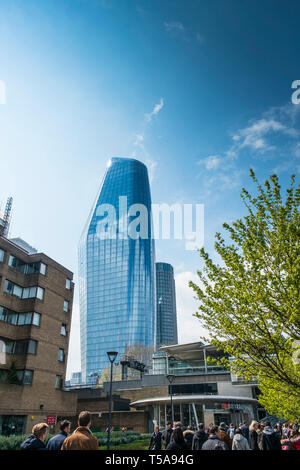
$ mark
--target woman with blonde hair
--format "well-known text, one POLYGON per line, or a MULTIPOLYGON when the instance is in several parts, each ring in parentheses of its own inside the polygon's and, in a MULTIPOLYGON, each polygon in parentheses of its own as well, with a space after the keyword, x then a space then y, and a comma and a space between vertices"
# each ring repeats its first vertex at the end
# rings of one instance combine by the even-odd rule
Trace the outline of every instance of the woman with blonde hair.
POLYGON ((258 441, 258 435, 257 431, 258 427, 258 422, 254 420, 253 420, 249 428, 249 445, 251 450, 259 450, 258 441))

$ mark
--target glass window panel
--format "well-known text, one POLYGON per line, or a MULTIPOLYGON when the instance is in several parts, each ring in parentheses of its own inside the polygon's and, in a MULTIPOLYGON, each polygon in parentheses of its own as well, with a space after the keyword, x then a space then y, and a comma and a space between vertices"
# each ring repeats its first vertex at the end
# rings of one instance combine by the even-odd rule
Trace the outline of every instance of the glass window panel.
POLYGON ((3 249, 0 249, 0 262, 3 262, 4 260, 4 255, 5 253, 3 249))
POLYGON ((30 287, 29 290, 29 298, 33 298, 37 296, 37 288, 35 285, 34 287, 30 287))
POLYGON ((40 326, 40 314, 35 312, 33 314, 33 325, 38 326, 40 326))
POLYGON ((23 380, 23 384, 26 385, 30 385, 32 384, 33 372, 34 371, 26 370, 24 372, 23 380))
POLYGON ((55 381, 55 388, 57 389, 61 389, 62 387, 62 376, 57 375, 55 381))
POLYGON ((40 287, 38 287, 37 290, 37 298, 41 300, 43 300, 44 294, 44 289, 40 287))
POLYGON ((64 308, 63 308, 65 312, 68 312, 69 310, 69 302, 65 300, 64 303, 64 308))
POLYGON ((64 351, 63 349, 59 349, 58 352, 58 361, 63 362, 64 360, 64 351))
POLYGON ((40 272, 42 275, 46 275, 46 268, 47 268, 45 264, 41 262, 40 265, 40 272))
POLYGON ((29 298, 29 288, 23 288, 23 291, 22 298, 25 299, 29 298))
POLYGON ((36 346, 37 342, 33 340, 29 340, 28 343, 28 353, 31 354, 35 354, 36 352, 36 346))
POLYGON ((19 286, 15 284, 14 283, 13 290, 13 295, 14 295, 20 298, 22 297, 22 288, 19 286))
POLYGON ((61 326, 61 335, 66 336, 67 332, 66 331, 66 326, 67 325, 63 324, 61 326))
POLYGON ((11 281, 5 280, 4 287, 4 292, 11 294, 13 293, 13 283, 11 281))

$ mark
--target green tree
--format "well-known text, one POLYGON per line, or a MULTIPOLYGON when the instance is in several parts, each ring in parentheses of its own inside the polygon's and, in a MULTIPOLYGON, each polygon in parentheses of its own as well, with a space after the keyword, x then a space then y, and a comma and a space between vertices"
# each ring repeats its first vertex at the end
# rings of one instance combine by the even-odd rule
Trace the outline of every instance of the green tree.
POLYGON ((203 269, 198 272, 200 284, 189 282, 200 302, 199 311, 195 314, 207 332, 206 340, 224 351, 228 358, 221 361, 247 381, 256 378, 262 393, 259 400, 269 413, 287 419, 296 420, 300 418, 300 372, 299 359, 300 319, 299 309, 300 303, 299 290, 300 268, 300 218, 299 213, 300 187, 295 185, 295 175, 291 176, 291 183, 283 199, 278 177, 273 174, 262 186, 258 182, 253 171, 250 169, 250 175, 257 186, 257 193, 254 198, 246 189, 242 189, 241 196, 247 210, 247 215, 231 224, 223 223, 228 236, 226 241, 220 233, 216 234, 215 249, 222 259, 222 264, 216 264, 204 249, 199 250, 203 263, 203 269))

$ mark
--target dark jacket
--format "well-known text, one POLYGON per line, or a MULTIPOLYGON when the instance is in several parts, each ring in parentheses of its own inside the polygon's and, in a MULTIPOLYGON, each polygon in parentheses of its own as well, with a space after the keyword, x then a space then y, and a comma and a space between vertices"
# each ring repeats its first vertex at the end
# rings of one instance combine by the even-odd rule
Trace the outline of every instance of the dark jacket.
POLYGON ((259 450, 258 441, 258 434, 256 430, 253 430, 249 432, 249 445, 251 450, 259 450))
POLYGON ((149 447, 149 450, 161 450, 162 438, 162 434, 160 431, 157 433, 153 433, 150 439, 149 447))
POLYGON ((29 435, 23 442, 20 447, 22 451, 23 450, 44 450, 46 449, 46 445, 39 439, 35 436, 33 435, 29 435))
POLYGON ((273 430, 271 426, 269 426, 264 429, 262 433, 261 440, 262 450, 282 450, 281 445, 280 438, 278 434, 273 430))
POLYGON ((249 441, 249 427, 247 425, 243 424, 240 429, 243 436, 249 441))
POLYGON ((185 441, 178 443, 177 443, 173 440, 172 440, 167 447, 166 450, 177 451, 185 451, 189 450, 187 445, 185 441))
POLYGON ((62 445, 61 450, 98 450, 98 440, 91 432, 88 427, 80 426, 75 430, 73 434, 68 437, 64 440, 62 445))
POLYGON ((229 450, 227 445, 223 440, 222 442, 216 434, 210 434, 207 441, 202 445, 202 450, 229 450))
POLYGON ((171 428, 169 429, 165 429, 162 433, 162 438, 161 438, 165 448, 166 449, 171 440, 172 432, 173 434, 173 429, 171 428))
POLYGON ((62 431, 60 431, 60 433, 53 437, 49 440, 47 446, 47 450, 61 450, 62 445, 67 436, 68 436, 66 432, 62 431))
POLYGON ((197 430, 194 435, 192 445, 192 450, 201 450, 203 444, 207 441, 208 437, 208 434, 203 430, 197 430))
POLYGON ((183 432, 185 443, 186 443, 189 450, 193 449, 192 448, 192 444, 194 435, 194 432, 190 430, 187 430, 183 432))

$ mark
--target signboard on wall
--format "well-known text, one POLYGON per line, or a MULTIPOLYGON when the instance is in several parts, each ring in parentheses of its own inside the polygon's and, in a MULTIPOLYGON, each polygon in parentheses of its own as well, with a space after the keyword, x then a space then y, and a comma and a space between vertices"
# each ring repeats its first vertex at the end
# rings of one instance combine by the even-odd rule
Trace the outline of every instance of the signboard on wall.
POLYGON ((56 416, 54 415, 49 415, 51 416, 47 416, 47 418, 46 423, 50 426, 52 426, 56 424, 56 416))

